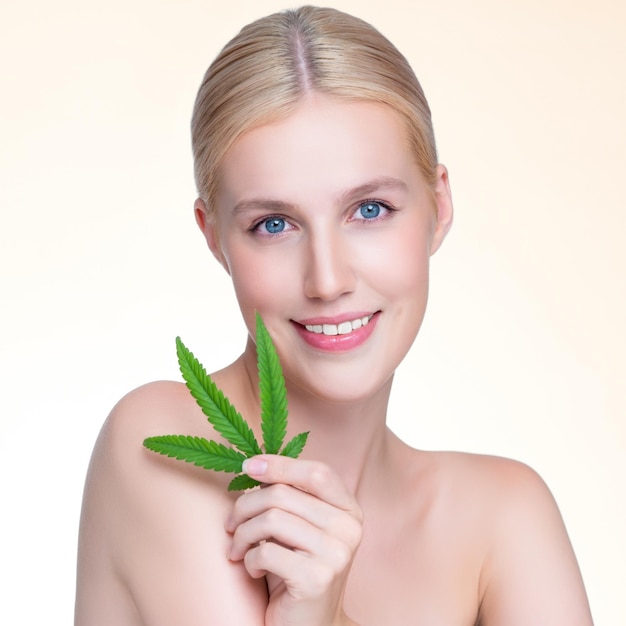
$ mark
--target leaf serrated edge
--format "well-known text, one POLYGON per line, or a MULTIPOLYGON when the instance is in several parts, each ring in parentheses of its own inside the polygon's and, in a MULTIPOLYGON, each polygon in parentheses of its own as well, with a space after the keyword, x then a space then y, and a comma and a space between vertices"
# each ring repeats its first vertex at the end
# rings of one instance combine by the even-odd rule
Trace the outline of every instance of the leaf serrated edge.
POLYGON ((211 424, 223 437, 247 456, 252 456, 263 453, 251 428, 206 372, 204 367, 182 341, 180 337, 176 337, 176 347, 180 371, 190 392, 211 424))
POLYGON ((306 431, 298 434, 291 439, 285 446, 280 453, 280 455, 285 456, 292 458, 298 458, 307 442, 308 436, 310 431, 306 431))
POLYGON ((249 489, 260 485, 261 483, 245 474, 239 474, 232 479, 228 486, 228 491, 240 491, 249 489))
POLYGON ((187 462, 206 469, 228 472, 241 472, 242 463, 247 458, 240 452, 223 444, 200 437, 187 435, 162 435, 146 438, 143 442, 144 447, 159 454, 187 462))
POLYGON ((277 454, 282 446, 286 435, 287 419, 288 415, 285 383, 277 353, 266 327, 260 315, 256 311, 256 338, 257 362, 261 408, 261 423, 265 452, 269 454, 277 454))
MULTIPOLYGON (((223 444, 200 437, 187 435, 164 435, 146 438, 142 444, 149 450, 208 469, 236 473, 241 472, 243 460, 263 453, 249 425, 207 374, 204 367, 183 343, 179 336, 175 338, 180 369, 189 391, 216 430, 241 451, 228 447, 223 444)), ((309 432, 300 433, 294 437, 278 452, 283 443, 286 432, 288 410, 285 385, 280 361, 270 336, 260 316, 257 311, 257 333, 260 326, 267 340, 261 352, 274 358, 266 359, 270 372, 266 378, 276 385, 270 385, 270 431, 281 427, 281 418, 284 432, 279 437, 278 446, 270 440, 270 447, 275 449, 272 453, 297 458, 306 444, 309 432), (273 422, 277 412, 279 424, 273 422), (273 410, 278 405, 278 411, 273 410)), ((247 475, 239 474, 229 483, 228 490, 233 491, 248 489, 262 484, 247 475)), ((264 380, 265 375, 259 371, 259 380, 264 380)), ((261 359, 257 350, 257 358, 259 370, 261 359)), ((275 434, 270 434, 268 438, 274 438, 275 434)))

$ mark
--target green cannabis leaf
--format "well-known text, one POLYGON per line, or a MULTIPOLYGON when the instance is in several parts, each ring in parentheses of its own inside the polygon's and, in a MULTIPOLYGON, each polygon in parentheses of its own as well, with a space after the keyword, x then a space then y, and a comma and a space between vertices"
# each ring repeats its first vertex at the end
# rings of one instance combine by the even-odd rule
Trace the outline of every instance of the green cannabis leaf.
MULTIPOLYGON (((208 469, 239 474, 229 484, 229 491, 243 490, 259 485, 259 482, 241 473, 244 459, 263 453, 249 425, 207 374, 205 369, 177 336, 176 343, 179 366, 187 387, 209 421, 222 436, 237 449, 199 437, 180 435, 166 435, 146 438, 142 444, 149 450, 208 469)), ((258 367, 261 408, 261 421, 264 451, 269 454, 279 454, 297 459, 306 443, 309 432, 299 433, 281 449, 287 431, 287 402, 285 384, 278 356, 270 336, 258 312, 256 318, 257 361, 258 367)))
POLYGON ((257 349, 257 359, 261 405, 261 423, 264 441, 265 449, 268 454, 278 454, 286 434, 287 418, 287 401, 284 380, 277 354, 273 347, 271 338, 263 323, 258 324, 258 316, 256 337, 257 349))
POLYGON ((187 386, 208 420, 220 434, 247 456, 261 454, 261 450, 255 438, 253 431, 207 374, 204 368, 177 336, 176 343, 179 366, 187 386))

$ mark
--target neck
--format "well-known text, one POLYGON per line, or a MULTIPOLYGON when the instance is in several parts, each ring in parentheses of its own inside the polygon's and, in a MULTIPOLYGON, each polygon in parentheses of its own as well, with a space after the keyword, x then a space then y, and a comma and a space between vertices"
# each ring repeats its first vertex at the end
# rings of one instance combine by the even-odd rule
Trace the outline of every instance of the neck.
MULTIPOLYGON (((392 382, 390 378, 381 389, 368 397, 348 402, 317 397, 287 382, 289 413, 287 440, 300 432, 306 431, 310 432, 302 458, 312 459, 326 463, 340 475, 348 487, 356 494, 363 490, 367 491, 384 482, 381 472, 389 466, 390 446, 398 441, 386 426, 386 413, 392 382)), ((250 407, 246 414, 260 416, 256 362, 243 356, 239 362, 245 369, 245 377, 249 383, 248 392, 250 407)), ((259 432, 261 424, 256 424, 259 432)))

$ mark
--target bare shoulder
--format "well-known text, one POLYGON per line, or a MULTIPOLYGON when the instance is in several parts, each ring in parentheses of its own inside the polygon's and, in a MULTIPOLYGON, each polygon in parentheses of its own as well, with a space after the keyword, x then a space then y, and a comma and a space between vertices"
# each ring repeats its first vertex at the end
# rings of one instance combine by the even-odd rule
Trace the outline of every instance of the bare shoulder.
POLYGON ((555 499, 544 481, 537 472, 523 463, 500 457, 445 452, 441 453, 426 453, 440 493, 443 513, 451 516, 480 552, 480 570, 478 584, 481 626, 516 626, 531 623, 543 623, 588 626, 592 623, 585 591, 577 562, 555 499))
POLYGON ((126 394, 113 408, 106 420, 96 445, 96 449, 100 446, 111 446, 115 448, 136 447, 137 439, 141 444, 146 437, 159 434, 172 434, 180 432, 202 436, 213 436, 214 432, 204 417, 184 384, 171 381, 156 381, 142 386, 126 394))
POLYGON ((428 453, 440 477, 452 489, 458 489, 481 501, 484 506, 491 502, 494 507, 501 509, 527 498, 552 499, 547 485, 536 471, 524 463, 504 457, 456 452, 434 452, 428 453))
POLYGON ((233 496, 227 492, 229 476, 212 472, 153 453, 143 447, 143 440, 148 436, 171 434, 191 434, 213 439, 218 437, 183 384, 171 382, 155 382, 136 389, 120 400, 106 420, 95 446, 85 487, 79 544, 76 624, 118 624, 125 626, 144 624, 228 624, 235 616, 242 623, 259 624, 265 608, 264 592, 241 568, 227 560, 228 538, 223 524, 232 507, 233 496), (247 596, 248 603, 235 602, 235 594, 247 596), (241 615, 232 612, 240 604, 241 615))
POLYGON ((547 485, 536 471, 524 463, 503 457, 457 452, 433 452, 413 451, 412 478, 420 492, 426 491, 431 493, 439 508, 447 515, 455 513, 475 511, 478 516, 491 519, 495 521, 506 516, 508 512, 519 511, 519 507, 544 508, 548 512, 557 511, 555 502, 547 485))

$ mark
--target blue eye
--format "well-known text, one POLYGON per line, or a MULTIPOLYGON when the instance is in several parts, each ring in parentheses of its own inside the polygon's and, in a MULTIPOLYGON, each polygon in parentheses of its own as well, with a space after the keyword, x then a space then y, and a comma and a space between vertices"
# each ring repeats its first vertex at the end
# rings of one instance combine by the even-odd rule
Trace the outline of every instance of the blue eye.
POLYGON ((262 228, 267 232, 271 234, 276 234, 281 232, 285 229, 286 223, 284 219, 276 217, 272 217, 260 223, 258 227, 259 229, 262 228))
POLYGON ((380 215, 381 211, 381 207, 380 203, 376 202, 369 201, 360 205, 358 211, 360 214, 360 216, 366 219, 372 219, 376 218, 380 215))

